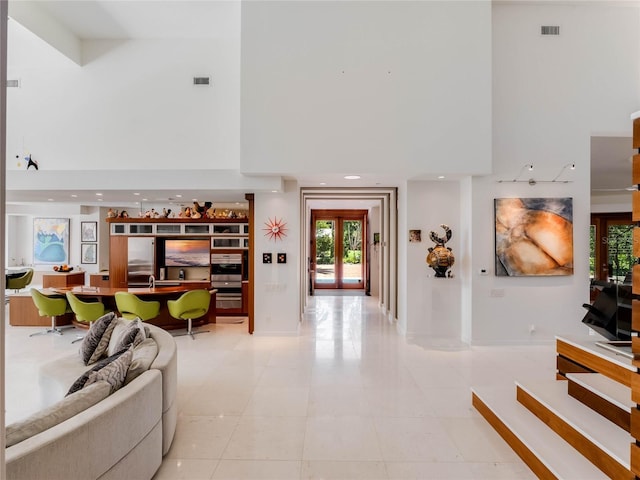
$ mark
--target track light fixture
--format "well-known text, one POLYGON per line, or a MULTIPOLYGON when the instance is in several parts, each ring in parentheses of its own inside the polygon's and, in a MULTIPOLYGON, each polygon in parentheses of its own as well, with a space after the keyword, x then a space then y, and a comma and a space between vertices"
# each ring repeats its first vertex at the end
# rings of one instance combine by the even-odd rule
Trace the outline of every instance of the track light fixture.
MULTIPOLYGON (((520 170, 519 172, 513 180, 498 180, 498 183, 516 182, 520 182, 523 180, 519 180, 519 179, 525 170, 528 171, 533 171, 534 167, 532 164, 525 164, 520 170)), ((525 181, 529 182, 529 179, 525 181)))
POLYGON ((576 168, 574 163, 566 163, 561 169, 557 175, 551 180, 535 180, 534 178, 524 179, 520 179, 524 172, 533 170, 533 164, 525 164, 521 169, 516 177, 512 180, 498 180, 498 183, 527 183, 532 186, 541 183, 571 183, 571 180, 559 180, 559 179, 567 169, 574 170, 576 168))
POLYGON ((563 174, 566 169, 570 167, 571 170, 575 170, 575 163, 568 163, 564 165, 560 171, 552 181, 553 182, 570 183, 568 182, 570 181, 566 180, 559 181, 558 178, 563 174))

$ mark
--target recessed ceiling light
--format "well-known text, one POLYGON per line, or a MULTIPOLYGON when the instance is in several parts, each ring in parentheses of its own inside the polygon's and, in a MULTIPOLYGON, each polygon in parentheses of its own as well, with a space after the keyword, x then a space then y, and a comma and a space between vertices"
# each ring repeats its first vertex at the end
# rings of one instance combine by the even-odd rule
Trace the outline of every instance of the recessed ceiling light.
POLYGON ((72 199, 73 198, 77 198, 79 196, 76 194, 71 194, 72 199))
POLYGON ((47 198, 49 199, 47 200, 51 202, 55 200, 52 198, 47 198))
POLYGON ((102 198, 98 198, 98 201, 102 202, 104 200, 102 198))
POLYGON ((97 193, 94 195, 98 196, 102 196, 103 194, 101 193, 97 193))
POLYGON ((351 180, 356 180, 361 178, 361 176, 357 175, 348 175, 344 176, 344 179, 351 180))
POLYGON ((148 199, 147 198, 143 198, 142 201, 148 201, 148 199))
POLYGON ((443 175, 441 175, 436 178, 440 179, 444 179, 446 177, 443 175))
POLYGON ((320 185, 326 185, 326 182, 320 182, 320 185))
POLYGON ((134 196, 138 196, 141 194, 138 192, 134 192, 133 194, 134 196))
POLYGON ((234 203, 237 205, 241 205, 241 203, 239 202, 234 203))
POLYGON ((270 192, 274 193, 278 193, 278 191, 277 190, 273 190, 270 192))
POLYGON ((182 195, 181 194, 177 194, 176 197, 178 198, 182 198, 182 195))

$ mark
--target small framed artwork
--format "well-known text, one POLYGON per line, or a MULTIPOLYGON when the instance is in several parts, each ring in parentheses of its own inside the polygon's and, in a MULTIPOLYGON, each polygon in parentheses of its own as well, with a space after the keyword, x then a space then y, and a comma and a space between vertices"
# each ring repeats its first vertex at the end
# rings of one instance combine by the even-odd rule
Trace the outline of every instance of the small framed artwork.
POLYGON ((81 264, 97 264, 97 244, 93 243, 81 243, 81 264))
POLYGON ((411 229, 413 230, 409 230, 409 241, 412 243, 416 243, 421 242, 421 230, 411 229))
POLYGON ((286 253, 278 253, 277 256, 277 263, 280 264, 286 264, 286 257, 287 257, 286 253))
POLYGON ((263 253, 263 264, 271 264, 272 262, 272 254, 270 253, 263 253))
POLYGON ((97 222, 86 222, 82 221, 81 224, 81 242, 97 242, 97 222))

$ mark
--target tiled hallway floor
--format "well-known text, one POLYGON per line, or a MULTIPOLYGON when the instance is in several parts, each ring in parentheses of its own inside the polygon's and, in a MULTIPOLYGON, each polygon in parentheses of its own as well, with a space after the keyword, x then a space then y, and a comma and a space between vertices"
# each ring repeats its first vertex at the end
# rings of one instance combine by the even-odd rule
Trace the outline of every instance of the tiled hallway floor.
MULTIPOLYGON (((314 297, 310 304, 299 336, 283 337, 248 336, 246 323, 210 325, 212 332, 192 338, 178 336, 179 420, 173 445, 153 480, 248 479, 528 479, 536 478, 471 406, 470 385, 512 385, 515 378, 555 378, 555 346, 479 347, 446 350, 429 348, 401 337, 380 313, 375 297, 314 297)), ((7 419, 15 418, 19 403, 12 397, 26 389, 35 352, 63 353, 74 334, 28 338, 28 334, 36 329, 7 327, 7 419)))

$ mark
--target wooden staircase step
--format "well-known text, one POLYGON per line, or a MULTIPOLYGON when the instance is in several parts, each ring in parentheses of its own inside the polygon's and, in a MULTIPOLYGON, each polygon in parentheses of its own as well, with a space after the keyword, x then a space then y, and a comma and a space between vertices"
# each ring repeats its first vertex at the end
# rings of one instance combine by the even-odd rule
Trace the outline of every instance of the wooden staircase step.
POLYGON ((631 411, 635 404, 631 399, 631 389, 600 374, 590 373, 571 373, 566 375, 567 379, 567 392, 573 397, 628 432, 630 431, 631 411))
POLYGON ((547 382, 527 383, 516 382, 517 400, 538 417, 544 423, 611 478, 620 479, 635 479, 630 470, 630 453, 632 438, 629 433, 567 394, 567 387, 564 382, 551 380, 547 382))
POLYGON ((507 388, 476 387, 472 389, 472 404, 529 467, 540 479, 589 480, 609 479, 609 477, 594 465, 516 400, 516 390, 512 387, 507 388))

